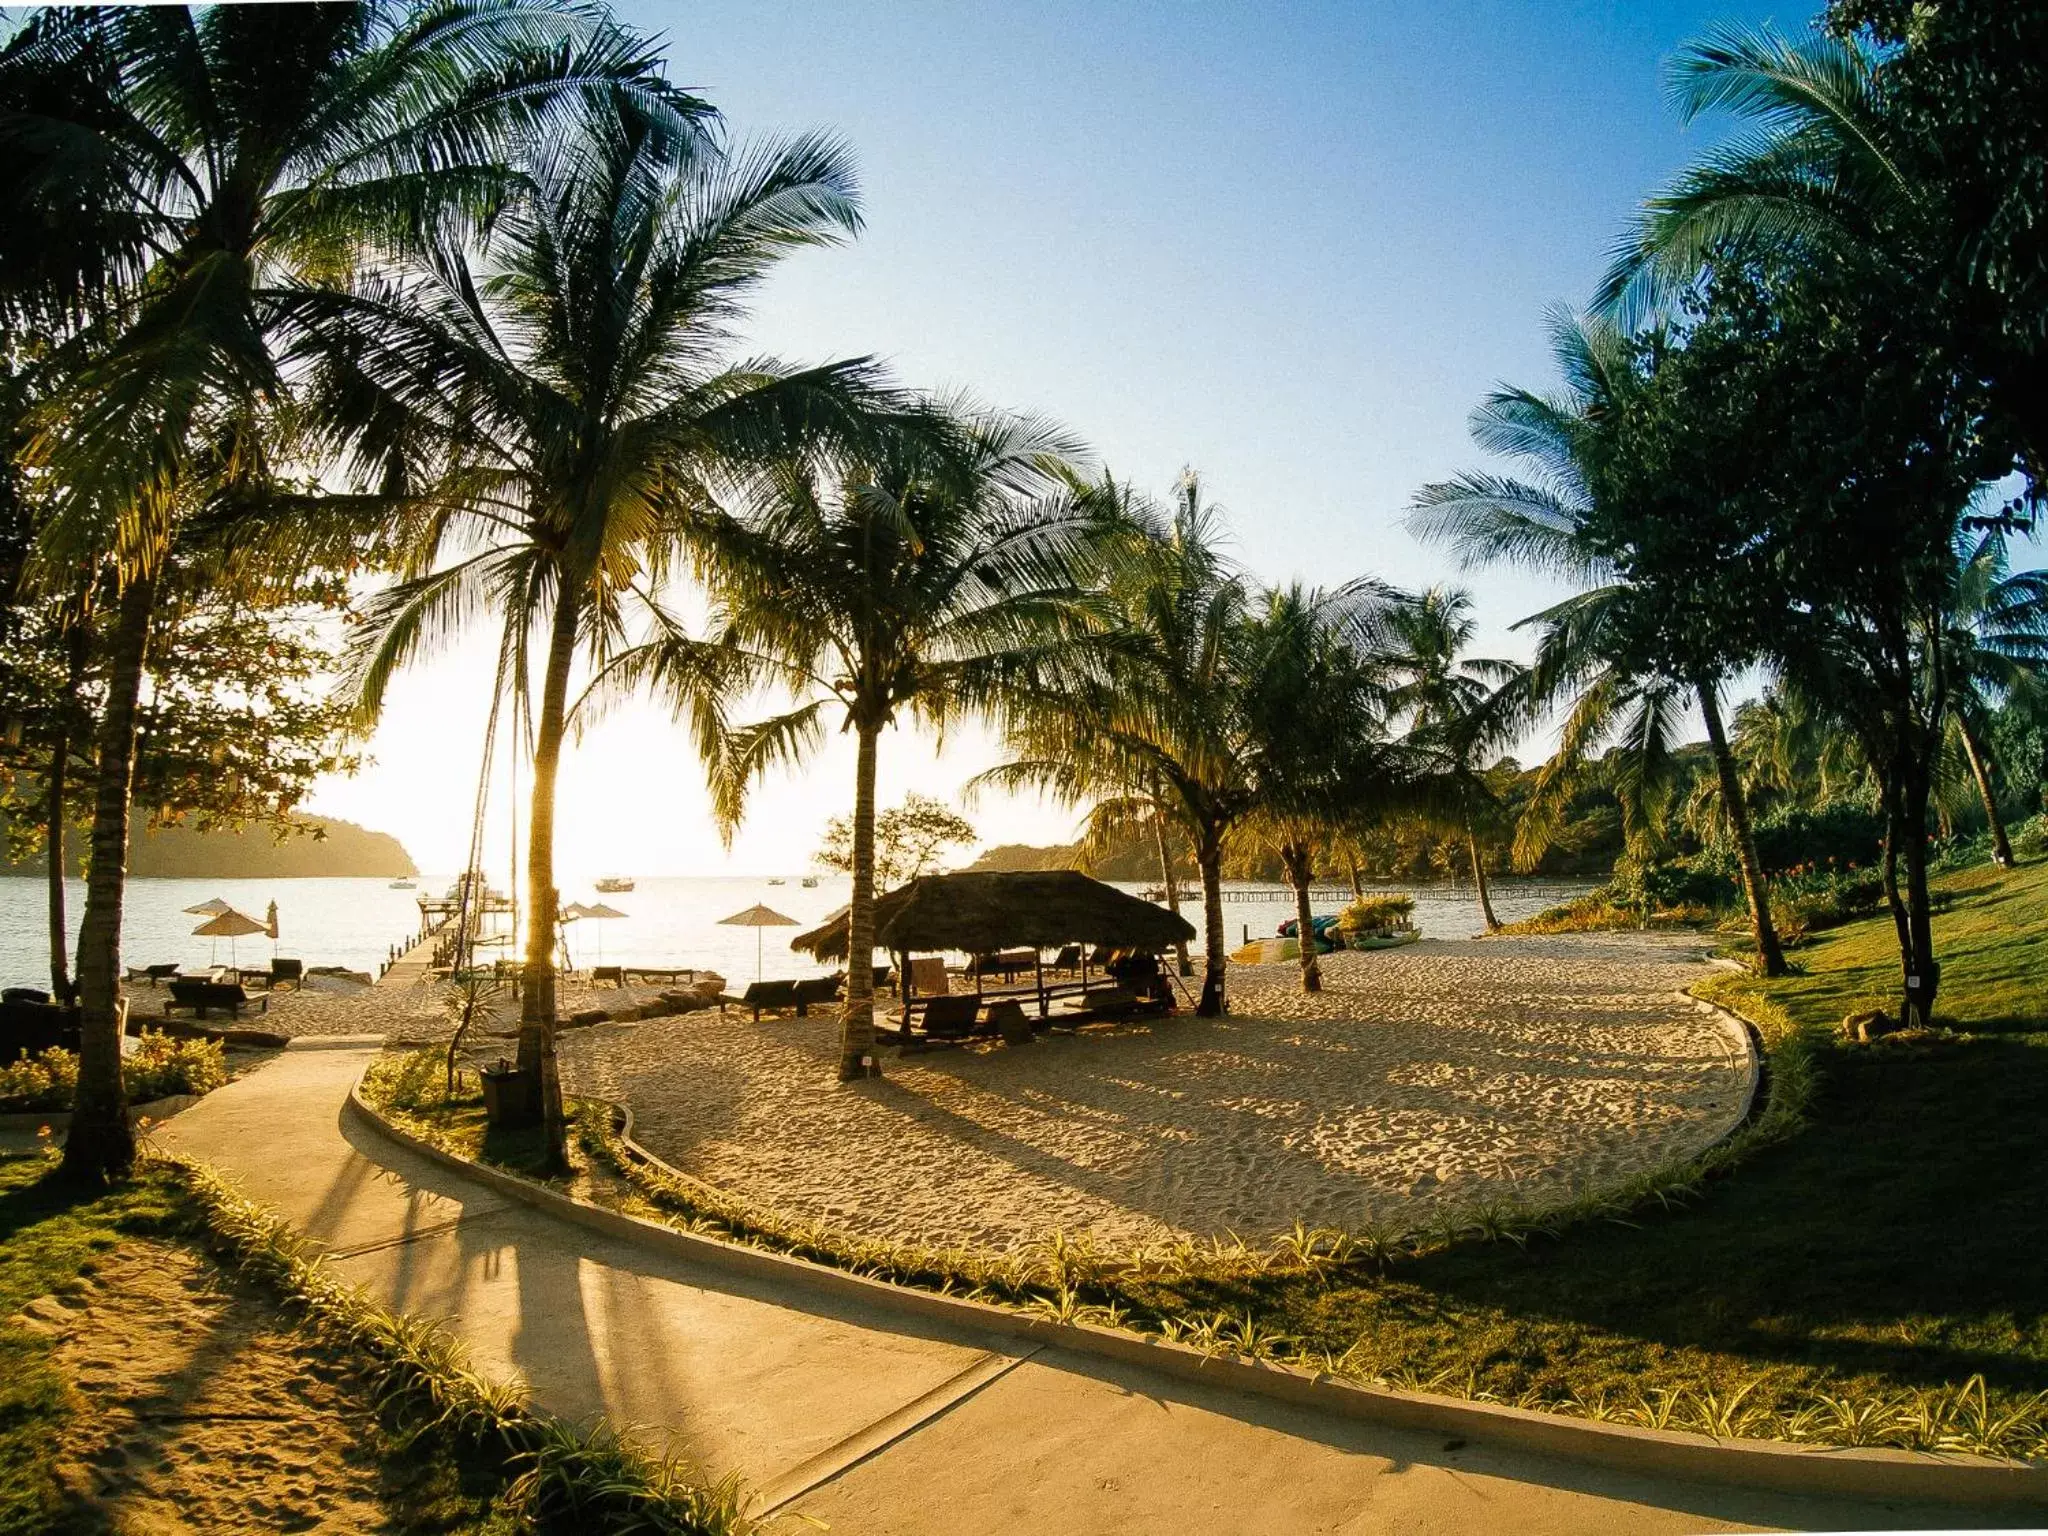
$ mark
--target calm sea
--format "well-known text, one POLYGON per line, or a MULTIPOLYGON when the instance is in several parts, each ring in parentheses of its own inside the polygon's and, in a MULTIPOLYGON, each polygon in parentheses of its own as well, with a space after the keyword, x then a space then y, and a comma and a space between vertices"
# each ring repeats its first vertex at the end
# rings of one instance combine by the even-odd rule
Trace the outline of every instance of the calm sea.
MULTIPOLYGON (((266 936, 218 941, 194 937, 190 931, 204 920, 183 910, 216 897, 260 921, 274 900, 281 930, 274 952, 316 964, 374 972, 392 943, 404 941, 419 925, 418 896, 446 890, 450 875, 421 877, 417 890, 394 890, 382 879, 132 880, 127 891, 123 946, 124 964, 265 963, 274 950, 266 936)), ((638 879, 634 892, 602 895, 588 888, 565 887, 564 900, 607 904, 627 914, 622 920, 576 922, 570 929, 571 951, 580 965, 604 962, 713 968, 736 982, 755 977, 758 936, 761 973, 769 977, 813 975, 825 969, 787 949, 790 935, 821 920, 846 902, 848 883, 844 877, 821 877, 815 887, 754 877, 651 877, 638 879), (722 926, 719 920, 759 903, 795 920, 794 925, 756 929, 722 926)), ((47 986, 45 895, 40 877, 0 877, 0 982, 47 986)), ((1408 891, 1417 897, 1416 923, 1426 936, 1467 937, 1480 929, 1469 886, 1407 882, 1372 888, 1408 891)), ((1292 913, 1292 898, 1282 889, 1234 884, 1227 889, 1249 898, 1225 902, 1229 942, 1269 934, 1292 913)), ((1504 921, 1515 921, 1591 888, 1590 882, 1503 879, 1494 886, 1495 909, 1504 921)), ((81 882, 72 881, 69 914, 74 936, 85 898, 81 882)), ((1191 896, 1184 898, 1184 914, 1199 927, 1199 910, 1191 896)), ((1342 900, 1317 901, 1316 911, 1335 911, 1342 900)))

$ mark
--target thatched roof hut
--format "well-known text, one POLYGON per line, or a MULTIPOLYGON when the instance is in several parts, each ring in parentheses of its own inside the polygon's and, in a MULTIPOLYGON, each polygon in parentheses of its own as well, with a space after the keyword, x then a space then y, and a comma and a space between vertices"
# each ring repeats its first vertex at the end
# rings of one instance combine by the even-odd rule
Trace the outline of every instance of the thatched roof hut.
MULTIPOLYGON (((1180 916, 1074 871, 1008 873, 978 872, 923 877, 878 898, 876 905, 876 947, 899 953, 965 952, 984 953, 1009 947, 1050 948, 1072 943, 1157 952, 1194 937, 1194 928, 1180 916)), ((826 961, 843 961, 848 953, 847 910, 843 908, 818 927, 793 937, 790 948, 826 961)))

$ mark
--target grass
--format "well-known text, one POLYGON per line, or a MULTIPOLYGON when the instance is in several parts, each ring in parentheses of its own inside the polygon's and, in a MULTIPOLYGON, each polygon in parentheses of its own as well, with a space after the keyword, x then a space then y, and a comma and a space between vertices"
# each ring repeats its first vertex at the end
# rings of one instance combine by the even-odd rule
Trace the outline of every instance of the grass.
MULTIPOLYGON (((133 1180, 108 1193, 82 1194, 54 1176, 55 1159, 37 1156, 0 1158, 0 1317, 11 1317, 35 1297, 74 1290, 111 1248, 133 1238, 155 1238, 201 1250, 225 1273, 247 1280, 283 1317, 298 1321, 306 1350, 339 1367, 349 1391, 369 1412, 374 1460, 389 1530, 430 1536, 500 1536, 593 1529, 722 1534, 744 1530, 735 1484, 697 1484, 675 1464, 651 1461, 602 1424, 578 1430, 526 1408, 519 1394, 469 1372, 454 1341, 431 1324, 380 1310, 326 1272, 290 1232, 201 1171, 163 1160, 149 1160, 133 1180)), ((97 1529, 94 1515, 65 1502, 54 1472, 65 1430, 75 1416, 96 1411, 62 1377, 45 1338, 12 1324, 0 1324, 0 1533, 97 1529)), ((338 1421, 335 1433, 358 1432, 338 1421)))
POLYGON ((2040 1280, 2048 1248, 2048 1141, 2041 1133, 2048 1067, 2048 862, 2007 873, 1979 870, 1947 878, 1935 935, 1945 963, 1939 1036, 1855 1046, 1835 1034, 1844 1013, 1890 1002, 1898 970, 1888 918, 1846 924, 1799 950, 1800 974, 1776 981, 1721 976, 1698 990, 1752 1019, 1768 1045, 1768 1098, 1747 1128, 1703 1157, 1547 1214, 1487 1207, 1453 1214, 1428 1231, 1296 1232, 1261 1250, 1230 1240, 1143 1253, 1106 1253, 1054 1234, 1032 1252, 996 1255, 889 1244, 796 1224, 710 1187, 634 1163, 604 1121, 585 1114, 578 1135, 587 1166, 609 1165, 631 1188, 626 1203, 684 1226, 916 1286, 966 1294, 1060 1318, 1134 1328, 1210 1350, 1286 1359, 1360 1379, 1644 1424, 1812 1441, 2048 1455, 2048 1310, 2040 1280))

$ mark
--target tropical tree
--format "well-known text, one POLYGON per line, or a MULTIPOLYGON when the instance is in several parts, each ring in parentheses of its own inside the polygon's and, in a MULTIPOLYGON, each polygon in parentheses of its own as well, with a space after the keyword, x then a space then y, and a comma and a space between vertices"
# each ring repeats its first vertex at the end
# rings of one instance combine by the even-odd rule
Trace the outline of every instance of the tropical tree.
POLYGON ((1666 459, 1689 424, 1660 399, 1624 446, 1622 435, 1648 360, 1652 371, 1661 355, 1658 343, 1638 344, 1605 323, 1560 314, 1553 322, 1554 347, 1566 387, 1553 397, 1515 388, 1495 392, 1473 415, 1473 437, 1484 449, 1523 460, 1535 472, 1529 480, 1475 473, 1424 487, 1413 500, 1409 523, 1422 537, 1452 541, 1466 565, 1508 561, 1575 581, 1589 589, 1527 621, 1543 626, 1539 655, 1526 687, 1533 703, 1572 701, 1559 743, 1517 834, 1517 861, 1529 862, 1558 823, 1595 747, 1618 739, 1630 748, 1614 771, 1632 839, 1642 841, 1669 811, 1675 787, 1671 759, 1688 694, 1704 720, 1740 868, 1760 967, 1769 976, 1786 969, 1720 704, 1727 677, 1758 654, 1759 642, 1730 623, 1751 611, 1716 582, 1719 566, 1702 566, 1689 539, 1714 522, 1711 492, 1646 471, 1640 443, 1661 444, 1666 459), (1675 491, 1698 518, 1674 532, 1665 497, 1675 491))
POLYGON ((1727 109, 1750 125, 1646 202, 1601 285, 1600 304, 1635 312, 1689 286, 1716 260, 1765 261, 1794 267, 1845 262, 1885 289, 1884 305, 1916 309, 1960 369, 1983 381, 2022 465, 2036 482, 2048 460, 2048 316, 2040 137, 2041 51, 2048 39, 2038 7, 1995 0, 1915 7, 1900 0, 1837 0, 1833 30, 1789 39, 1768 26, 1721 25, 1678 52, 1670 65, 1669 94, 1683 121, 1727 109), (1867 23, 1876 47, 1857 30, 1867 23))
POLYGON ((1386 728, 1389 700, 1384 651, 1408 599, 1376 580, 1362 579, 1325 592, 1292 585, 1265 592, 1228 641, 1233 658, 1227 685, 1235 721, 1236 757, 1253 796, 1246 828, 1278 853, 1295 897, 1302 991, 1320 991, 1321 978, 1309 891, 1319 854, 1367 801, 1387 802, 1417 778, 1415 756, 1405 745, 1390 740, 1386 728))
POLYGON ((1388 665, 1399 680, 1387 702, 1420 740, 1441 753, 1465 790, 1456 815, 1467 849, 1480 915, 1488 934, 1501 928, 1492 906, 1476 824, 1489 797, 1480 771, 1482 754, 1503 749, 1519 729, 1526 706, 1526 670, 1513 662, 1466 656, 1477 629, 1469 591, 1436 585, 1390 616, 1394 642, 1388 665))
POLYGON ((545 138, 566 115, 623 94, 685 135, 704 108, 659 82, 652 52, 590 10, 525 0, 459 0, 411 9, 388 5, 55 8, 33 16, 0 51, 0 149, 10 166, 0 205, 0 299, 9 322, 63 335, 30 458, 57 489, 37 555, 52 576, 110 557, 121 589, 108 615, 109 694, 97 728, 98 789, 78 969, 83 1025, 79 1089, 64 1158, 69 1173, 98 1179, 126 1172, 133 1158, 118 1061, 119 942, 136 714, 156 592, 176 523, 232 494, 260 493, 271 479, 267 422, 285 387, 272 347, 276 302, 297 284, 335 277, 369 244, 397 249, 489 214, 514 145, 545 138))
MULTIPOLYGON (((979 835, 972 824, 940 800, 913 792, 898 806, 880 812, 875 819, 874 862, 876 885, 886 891, 926 875, 944 850, 974 843, 979 835)), ((849 874, 853 871, 854 828, 850 817, 834 817, 828 821, 824 838, 815 860, 821 867, 849 874)))
POLYGON ((1222 514, 1202 497, 1200 477, 1187 470, 1177 483, 1170 510, 1124 493, 1105 511, 1100 601, 1108 632, 1098 650, 1102 670, 1066 673, 1015 709, 1009 731, 1011 760, 981 777, 981 784, 1038 788, 1067 804, 1097 802, 1096 820, 1106 828, 1137 825, 1162 806, 1168 808, 1192 847, 1204 894, 1204 977, 1196 1013, 1214 1017, 1226 1012, 1227 947, 1220 890, 1227 839, 1254 807, 1253 789, 1236 752, 1241 744, 1235 698, 1235 643, 1252 600, 1249 586, 1224 555, 1222 514))
POLYGON ((2014 858, 1993 780, 1992 735, 1995 713, 2007 705, 2038 716, 2048 713, 2048 570, 2010 571, 2007 533, 1996 526, 1967 537, 1957 553, 1956 597, 1945 645, 1948 673, 1954 679, 1951 706, 1954 729, 1987 820, 1996 864, 2012 868, 2014 858))
POLYGON ((966 717, 1003 719, 1013 700, 1063 669, 1084 665, 1091 624, 1080 598, 1096 521, 1066 493, 1076 442, 1044 422, 943 403, 822 462, 793 460, 752 478, 727 504, 707 508, 692 524, 693 561, 713 603, 709 640, 693 640, 674 624, 616 658, 601 681, 607 693, 648 687, 693 721, 710 769, 715 814, 728 833, 741 821, 749 788, 763 773, 813 754, 831 723, 855 736, 848 969, 839 1080, 879 1076, 873 1011, 876 779, 883 730, 907 720, 940 732, 966 717), (749 687, 778 687, 793 696, 791 708, 743 726, 729 723, 730 700, 749 687))
POLYGON ((531 799, 525 852, 527 899, 518 1065, 536 1079, 552 1156, 566 1155, 555 1056, 555 791, 579 654, 598 670, 625 645, 659 578, 697 528, 715 481, 865 430, 890 399, 864 361, 793 370, 767 360, 728 361, 730 337, 747 295, 786 251, 835 241, 859 227, 850 159, 836 142, 814 137, 722 153, 666 134, 630 113, 601 116, 549 145, 527 169, 528 191, 502 212, 475 262, 461 250, 341 289, 303 293, 289 309, 314 413, 361 456, 382 455, 392 476, 417 482, 391 500, 412 531, 404 577, 367 600, 351 683, 362 717, 372 718, 395 671, 449 638, 473 612, 492 608, 509 627, 508 683, 523 692, 534 674, 531 799))

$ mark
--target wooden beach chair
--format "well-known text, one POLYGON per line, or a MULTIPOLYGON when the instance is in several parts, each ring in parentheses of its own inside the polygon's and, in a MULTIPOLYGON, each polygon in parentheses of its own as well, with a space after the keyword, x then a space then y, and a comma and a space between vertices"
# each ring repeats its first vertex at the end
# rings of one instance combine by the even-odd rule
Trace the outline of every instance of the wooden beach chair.
POLYGON ((955 1042, 966 1039, 975 1033, 980 1007, 979 999, 971 994, 949 995, 931 998, 923 1007, 921 1021, 924 1036, 927 1041, 955 1042))
POLYGON ((163 1006, 163 1013, 167 1016, 177 1009, 188 1009, 202 1020, 212 1009, 219 1009, 237 1018, 248 1005, 256 1004, 259 1012, 267 1012, 269 998, 267 994, 253 996, 238 982, 218 982, 204 979, 180 978, 168 982, 169 995, 163 1006))
POLYGON ((798 983, 792 980, 760 981, 749 985, 743 994, 737 997, 727 995, 720 998, 721 1012, 727 1004, 750 1008, 754 1022, 758 1022, 764 1011, 796 1010, 798 1006, 797 989, 798 983))
POLYGON ((942 957, 935 957, 913 958, 910 962, 911 992, 913 996, 928 996, 945 995, 951 993, 951 979, 942 957))
POLYGON ((817 1005, 830 1005, 840 1000, 840 978, 836 976, 803 979, 795 984, 795 1010, 798 1017, 805 1017, 810 1006, 817 1005))
POLYGON ((180 968, 176 962, 136 967, 127 967, 124 974, 124 982, 143 982, 153 989, 163 982, 177 976, 180 968))
POLYGON ((303 989, 304 963, 300 958, 273 958, 268 969, 269 987, 274 990, 282 984, 289 983, 295 991, 303 989))

